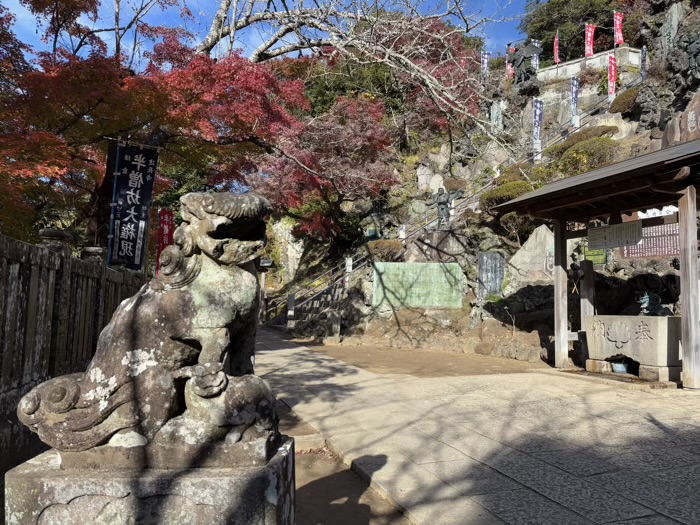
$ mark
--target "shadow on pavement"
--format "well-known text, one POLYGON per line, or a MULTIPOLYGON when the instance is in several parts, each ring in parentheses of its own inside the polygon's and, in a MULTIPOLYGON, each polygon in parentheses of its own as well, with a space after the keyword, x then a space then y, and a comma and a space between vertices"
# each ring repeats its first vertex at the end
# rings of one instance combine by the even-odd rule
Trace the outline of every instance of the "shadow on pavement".
POLYGON ((686 390, 636 391, 552 373, 536 373, 430 378, 379 376, 302 348, 262 355, 273 375, 265 374, 277 392, 290 397, 294 411, 317 428, 339 454, 357 470, 371 476, 372 484, 417 523, 447 525, 613 525, 698 525, 700 515, 700 393, 686 390))
MULTIPOLYGON (((338 458, 323 451, 297 455, 297 525, 409 525, 408 520, 388 502, 382 498, 354 473, 343 466, 338 458)), ((387 457, 382 455, 363 458, 380 468, 387 462, 387 457)))

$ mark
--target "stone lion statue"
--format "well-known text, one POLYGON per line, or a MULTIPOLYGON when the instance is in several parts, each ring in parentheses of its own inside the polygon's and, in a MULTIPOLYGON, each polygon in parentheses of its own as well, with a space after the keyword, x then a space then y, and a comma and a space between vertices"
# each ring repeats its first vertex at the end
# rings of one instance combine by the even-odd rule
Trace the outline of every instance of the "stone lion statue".
POLYGON ((85 372, 55 378, 40 385, 23 397, 18 407, 18 418, 51 446, 62 451, 84 451, 106 443, 117 445, 127 439, 137 445, 157 444, 162 441, 197 444, 221 441, 233 443, 264 438, 273 441, 278 435, 273 395, 265 382, 252 374, 259 286, 253 259, 260 256, 265 240, 265 219, 269 211, 268 201, 253 194, 238 195, 227 193, 191 193, 180 198, 183 224, 174 233, 175 244, 163 251, 159 276, 141 288, 137 294, 122 302, 100 335, 94 357, 85 372))

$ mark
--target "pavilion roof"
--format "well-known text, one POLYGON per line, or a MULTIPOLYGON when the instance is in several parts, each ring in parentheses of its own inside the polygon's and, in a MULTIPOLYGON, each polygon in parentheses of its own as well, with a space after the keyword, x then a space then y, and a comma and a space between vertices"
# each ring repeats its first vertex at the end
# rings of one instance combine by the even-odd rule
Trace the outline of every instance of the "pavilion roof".
POLYGON ((678 192, 690 184, 700 184, 700 140, 695 140, 630 159, 589 172, 557 181, 495 207, 498 213, 516 212, 537 217, 582 222, 607 216, 614 212, 628 212, 678 203, 678 192))

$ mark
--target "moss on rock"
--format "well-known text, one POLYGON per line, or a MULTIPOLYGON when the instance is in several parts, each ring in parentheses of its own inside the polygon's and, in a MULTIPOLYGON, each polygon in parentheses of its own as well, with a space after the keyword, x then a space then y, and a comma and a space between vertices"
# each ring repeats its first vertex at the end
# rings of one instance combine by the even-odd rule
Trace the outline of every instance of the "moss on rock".
POLYGON ((490 213, 493 207, 506 202, 529 192, 534 188, 526 181, 510 181, 482 194, 480 201, 480 208, 490 213))
POLYGON ((594 126, 592 127, 586 127, 573 134, 561 143, 552 146, 544 150, 543 154, 550 158, 556 159, 562 158, 567 151, 579 143, 595 138, 604 137, 609 137, 618 132, 617 126, 594 126))
POLYGON ((610 109, 610 113, 620 113, 625 117, 630 117, 634 115, 637 110, 636 99, 640 91, 640 87, 634 87, 623 92, 618 96, 617 96, 611 105, 610 109))

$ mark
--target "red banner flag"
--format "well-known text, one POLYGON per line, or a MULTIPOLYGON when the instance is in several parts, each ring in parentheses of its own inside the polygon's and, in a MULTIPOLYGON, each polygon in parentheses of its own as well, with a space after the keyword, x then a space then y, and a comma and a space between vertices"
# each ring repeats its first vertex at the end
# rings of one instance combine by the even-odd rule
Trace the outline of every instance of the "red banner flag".
POLYGON ((614 41, 616 45, 624 44, 624 40, 623 36, 622 25, 624 17, 624 14, 619 12, 614 12, 614 41))
POLYGON ((506 55, 506 74, 507 78, 514 78, 515 75, 514 68, 513 64, 509 61, 508 57, 508 53, 514 53, 518 50, 514 47, 510 47, 508 48, 508 52, 506 55))
POLYGON ((560 64, 559 49, 559 31, 557 30, 556 36, 554 42, 554 60, 556 64, 560 64))
POLYGON ((173 244, 174 222, 174 216, 172 210, 163 209, 159 209, 158 213, 159 225, 157 250, 156 269, 156 275, 157 277, 160 267, 160 257, 166 247, 173 244))
POLYGON ((609 98, 612 99, 615 97, 616 93, 617 69, 616 58, 612 55, 610 55, 609 58, 608 83, 609 98))
POLYGON ((591 57, 594 53, 594 35, 596 26, 591 24, 586 24, 585 33, 585 57, 591 57))

